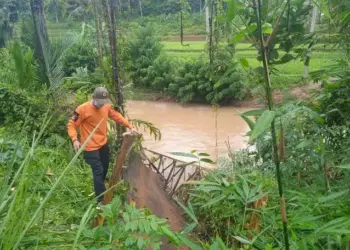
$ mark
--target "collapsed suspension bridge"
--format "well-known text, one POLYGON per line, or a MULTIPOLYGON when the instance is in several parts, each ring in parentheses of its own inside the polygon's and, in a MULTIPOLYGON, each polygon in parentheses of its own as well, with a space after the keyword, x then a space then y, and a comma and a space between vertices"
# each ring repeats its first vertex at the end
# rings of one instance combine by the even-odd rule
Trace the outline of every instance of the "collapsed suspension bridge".
MULTIPOLYGON (((141 147, 140 152, 133 152, 132 148, 136 139, 139 135, 128 133, 124 133, 120 153, 116 161, 112 176, 109 183, 109 189, 105 195, 103 203, 107 204, 111 202, 116 184, 121 178, 130 185, 130 190, 128 194, 128 200, 135 202, 137 207, 147 207, 156 215, 163 218, 167 218, 170 225, 173 230, 178 231, 182 230, 185 225, 185 221, 183 217, 183 211, 174 202, 174 198, 186 203, 188 197, 185 183, 189 181, 197 180, 202 176, 201 167, 197 164, 192 162, 188 163, 170 156, 141 147), (125 160, 129 154, 128 166, 124 168, 125 160)), ((102 223, 104 218, 100 219, 95 223, 102 223)))

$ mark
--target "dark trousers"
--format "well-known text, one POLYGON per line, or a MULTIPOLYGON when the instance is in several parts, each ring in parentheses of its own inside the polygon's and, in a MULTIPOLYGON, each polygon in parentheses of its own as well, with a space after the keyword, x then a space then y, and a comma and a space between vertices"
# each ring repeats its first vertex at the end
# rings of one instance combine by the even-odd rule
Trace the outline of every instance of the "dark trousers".
MULTIPOLYGON (((106 188, 104 182, 105 181, 108 170, 109 160, 109 148, 108 144, 106 144, 98 150, 92 151, 85 151, 84 154, 85 161, 91 166, 92 170, 94 186, 96 197, 100 195, 106 191, 106 188)), ((99 202, 103 200, 103 195, 97 198, 99 202)))

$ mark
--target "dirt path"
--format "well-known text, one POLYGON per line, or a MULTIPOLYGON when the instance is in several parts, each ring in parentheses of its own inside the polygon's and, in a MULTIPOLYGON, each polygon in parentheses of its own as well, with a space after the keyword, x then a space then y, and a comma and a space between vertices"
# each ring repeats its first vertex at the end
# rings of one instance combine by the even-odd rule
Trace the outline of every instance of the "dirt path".
MULTIPOLYGON (((162 218, 167 218, 172 230, 179 231, 183 229, 186 224, 180 208, 174 204, 172 200, 168 197, 162 187, 162 182, 159 176, 155 172, 144 166, 140 156, 137 154, 132 154, 127 169, 124 169, 123 176, 124 181, 130 184, 131 188, 137 190, 135 191, 131 190, 128 195, 130 199, 134 200, 138 208, 146 207, 152 211, 156 215, 162 218)), ((161 249, 177 249, 164 244, 161 249)))

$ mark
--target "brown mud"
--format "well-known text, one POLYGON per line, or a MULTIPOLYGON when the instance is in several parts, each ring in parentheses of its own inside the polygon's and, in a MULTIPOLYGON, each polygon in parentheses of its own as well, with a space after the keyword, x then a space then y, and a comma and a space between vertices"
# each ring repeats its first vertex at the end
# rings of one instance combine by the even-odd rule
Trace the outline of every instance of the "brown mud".
MULTIPOLYGON (((163 188, 163 182, 159 176, 149 168, 145 167, 139 154, 132 153, 130 157, 129 163, 127 168, 123 169, 123 180, 130 185, 130 189, 128 196, 129 201, 134 201, 137 208, 141 208, 146 207, 154 214, 159 217, 168 219, 170 226, 173 231, 180 231, 185 227, 186 223, 185 219, 184 219, 182 210, 169 198, 163 188)), ((176 249, 168 244, 164 241, 161 249, 176 249)), ((185 247, 180 249, 186 249, 185 247)))

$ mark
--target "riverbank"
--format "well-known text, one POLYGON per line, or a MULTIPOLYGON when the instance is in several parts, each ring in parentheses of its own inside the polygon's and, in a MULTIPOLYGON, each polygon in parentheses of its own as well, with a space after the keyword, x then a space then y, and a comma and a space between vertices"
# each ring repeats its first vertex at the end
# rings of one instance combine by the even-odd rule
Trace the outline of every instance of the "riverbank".
MULTIPOLYGON (((321 87, 320 83, 310 83, 310 84, 291 87, 287 88, 279 89, 275 89, 273 92, 273 96, 276 104, 281 104, 293 100, 306 100, 312 98, 314 92, 318 92, 321 87)), ((148 89, 133 88, 129 91, 130 93, 125 97, 129 100, 140 101, 155 101, 176 103, 177 102, 176 98, 165 93, 157 92, 152 91, 148 89)), ((251 98, 244 100, 233 100, 228 106, 236 107, 257 108, 266 107, 260 91, 252 94, 251 98)), ((206 105, 205 103, 200 105, 206 105)))

